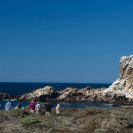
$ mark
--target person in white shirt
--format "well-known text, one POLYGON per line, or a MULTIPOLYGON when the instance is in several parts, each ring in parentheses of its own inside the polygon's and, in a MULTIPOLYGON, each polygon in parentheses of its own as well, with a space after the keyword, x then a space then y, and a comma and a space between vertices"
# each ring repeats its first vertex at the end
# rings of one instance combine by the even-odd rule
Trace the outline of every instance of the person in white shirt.
POLYGON ((61 114, 61 107, 59 103, 56 107, 56 114, 59 115, 61 114))
POLYGON ((36 114, 38 114, 40 110, 40 106, 41 107, 39 102, 38 101, 35 107, 36 114))
POLYGON ((8 103, 7 101, 5 105, 5 110, 8 111, 10 111, 12 109, 12 105, 9 99, 8 103))

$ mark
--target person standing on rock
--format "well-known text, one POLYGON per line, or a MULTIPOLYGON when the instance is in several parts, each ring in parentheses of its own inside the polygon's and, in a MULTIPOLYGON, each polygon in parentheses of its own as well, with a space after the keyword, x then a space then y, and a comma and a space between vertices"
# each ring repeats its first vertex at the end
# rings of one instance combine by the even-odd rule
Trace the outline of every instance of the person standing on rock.
POLYGON ((61 114, 61 107, 59 103, 56 107, 56 114, 59 115, 61 114))
POLYGON ((5 106, 5 110, 8 111, 12 110, 12 105, 10 100, 9 98, 8 102, 6 102, 5 106))

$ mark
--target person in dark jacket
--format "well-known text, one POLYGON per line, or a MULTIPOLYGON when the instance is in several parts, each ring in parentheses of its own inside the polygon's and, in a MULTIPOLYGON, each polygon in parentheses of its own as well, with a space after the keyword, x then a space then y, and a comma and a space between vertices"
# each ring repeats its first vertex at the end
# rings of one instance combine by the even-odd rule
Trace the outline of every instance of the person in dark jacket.
POLYGON ((53 108, 52 104, 48 103, 45 104, 46 115, 50 115, 51 111, 52 106, 53 108))
POLYGON ((22 107, 21 102, 18 102, 18 105, 14 108, 17 109, 21 109, 22 107))

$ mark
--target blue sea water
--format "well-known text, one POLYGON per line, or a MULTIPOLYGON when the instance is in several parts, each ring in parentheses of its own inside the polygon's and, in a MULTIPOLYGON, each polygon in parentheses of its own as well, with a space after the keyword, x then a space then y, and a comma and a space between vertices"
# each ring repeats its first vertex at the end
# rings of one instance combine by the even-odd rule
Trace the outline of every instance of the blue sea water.
MULTIPOLYGON (((64 89, 68 87, 75 87, 80 89, 85 87, 87 86, 91 86, 91 87, 96 89, 99 88, 108 87, 111 85, 108 83, 7 83, 3 82, 5 83, 0 83, 0 93, 7 93, 12 94, 18 96, 16 95, 21 95, 25 93, 31 92, 36 89, 46 86, 53 86, 55 90, 60 90, 64 89)), ((69 103, 71 102, 63 102, 61 103, 60 103, 63 108, 110 108, 111 106, 111 104, 99 103, 93 103, 77 102, 69 103)), ((4 109, 4 106, 6 102, 6 100, 2 100, 1 102, 0 100, 1 109, 4 109)), ((15 107, 19 101, 15 100, 13 101, 12 102, 13 107, 15 107)), ((27 102, 23 102, 22 104, 24 107, 28 105, 29 104, 28 100, 27 102)), ((53 103, 53 107, 54 107, 59 103, 53 103)))
POLYGON ((15 95, 21 95, 25 93, 31 92, 36 89, 46 86, 53 86, 55 90, 60 90, 64 89, 68 87, 75 87, 80 89, 85 87, 90 86, 93 88, 97 88, 108 87, 110 86, 110 83, 11 83, 1 82, 0 85, 0 93, 7 93, 15 95))
MULTIPOLYGON (((93 102, 92 103, 82 102, 60 102, 61 107, 64 108, 111 108, 112 106, 112 104, 101 103, 97 103, 93 102)), ((0 109, 4 109, 5 108, 5 104, 7 101, 8 100, 4 100, 0 101, 0 109)), ((18 101, 17 100, 11 100, 11 102, 14 109, 17 105, 18 103, 18 101)), ((29 101, 25 101, 21 103, 22 105, 22 107, 24 107, 28 106, 30 102, 29 101)), ((54 109, 56 107, 59 102, 56 102, 52 103, 53 107, 54 109)), ((43 104, 45 103, 40 103, 43 104)))

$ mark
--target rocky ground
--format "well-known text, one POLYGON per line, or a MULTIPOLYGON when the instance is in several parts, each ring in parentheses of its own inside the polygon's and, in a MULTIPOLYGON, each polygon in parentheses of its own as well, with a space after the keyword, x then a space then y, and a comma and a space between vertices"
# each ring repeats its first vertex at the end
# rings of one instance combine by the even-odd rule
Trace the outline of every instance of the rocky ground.
POLYGON ((125 107, 123 108, 102 109, 62 109, 62 113, 59 117, 55 114, 55 110, 53 108, 51 115, 47 116, 43 113, 37 115, 35 114, 29 114, 25 109, 25 113, 22 112, 22 110, 14 110, 10 112, 0 111, 0 132, 3 133, 133 133, 133 107, 125 107))

